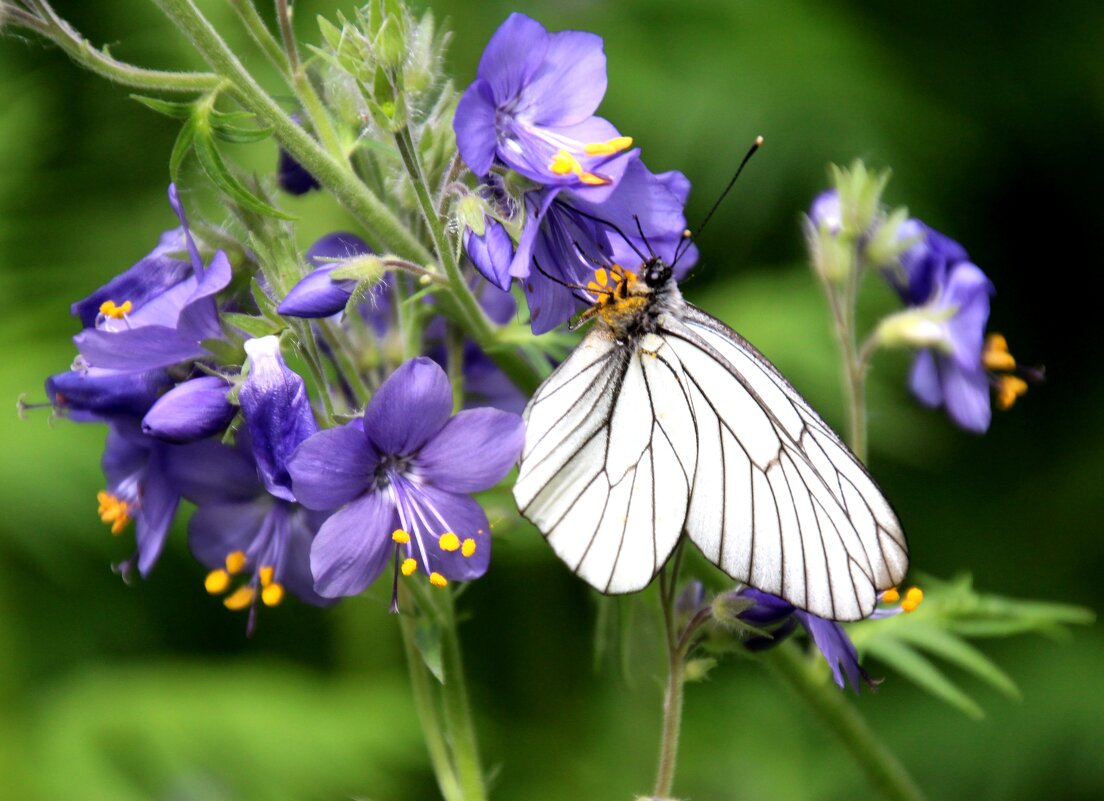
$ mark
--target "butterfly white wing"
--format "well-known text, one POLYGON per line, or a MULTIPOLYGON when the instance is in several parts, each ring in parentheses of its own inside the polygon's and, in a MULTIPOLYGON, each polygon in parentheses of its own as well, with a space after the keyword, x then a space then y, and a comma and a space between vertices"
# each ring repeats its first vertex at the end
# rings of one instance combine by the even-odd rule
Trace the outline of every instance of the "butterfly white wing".
POLYGON ((687 304, 677 319, 664 318, 661 336, 682 367, 682 378, 693 405, 699 451, 686 527, 686 532, 708 558, 732 577, 779 596, 819 616, 841 620, 859 619, 873 612, 878 592, 902 581, 908 565, 906 542, 895 514, 863 466, 780 373, 749 343, 718 320, 687 304))
POLYGON ((526 440, 514 496, 522 513, 542 531, 557 554, 580 576, 604 593, 626 593, 646 587, 666 561, 684 528, 697 461, 697 447, 691 402, 678 358, 662 337, 644 336, 635 352, 616 342, 605 330, 595 328, 537 392, 525 409, 526 440))

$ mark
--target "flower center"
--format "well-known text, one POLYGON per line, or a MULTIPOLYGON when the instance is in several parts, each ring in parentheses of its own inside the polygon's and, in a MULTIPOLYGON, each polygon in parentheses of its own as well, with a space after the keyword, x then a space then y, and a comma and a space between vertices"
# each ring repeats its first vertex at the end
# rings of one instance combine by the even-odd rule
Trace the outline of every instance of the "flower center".
POLYGON ((105 490, 97 493, 97 500, 99 504, 98 513, 102 522, 110 526, 111 533, 118 536, 130 521, 130 504, 121 498, 105 490))
POLYGON ((118 319, 122 319, 133 310, 133 303, 129 300, 117 305, 114 301, 108 300, 103 302, 99 308, 100 314, 107 318, 118 319))
MULTIPOLYGON (((270 608, 279 605, 284 598, 285 590, 282 584, 275 580, 275 566, 266 564, 259 567, 254 576, 239 586, 222 601, 228 609, 237 611, 250 607, 256 599, 259 584, 261 602, 270 608)), ((206 591, 213 595, 221 595, 229 590, 233 577, 241 574, 247 565, 248 558, 245 552, 238 550, 230 553, 226 556, 223 567, 212 570, 207 574, 204 583, 206 591)))

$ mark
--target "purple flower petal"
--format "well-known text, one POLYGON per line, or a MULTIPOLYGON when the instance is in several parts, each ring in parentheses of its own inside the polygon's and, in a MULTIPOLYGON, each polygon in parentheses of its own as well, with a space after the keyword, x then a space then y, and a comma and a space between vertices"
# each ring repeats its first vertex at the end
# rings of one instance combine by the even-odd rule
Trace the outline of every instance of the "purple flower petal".
POLYGON ((290 501, 295 499, 291 489, 292 480, 287 468, 287 461, 298 445, 316 432, 317 427, 303 379, 286 365, 280 352, 279 339, 274 335, 247 341, 244 346, 249 359, 250 370, 239 392, 241 407, 252 441, 254 455, 268 491, 277 497, 290 501))
POLYGON ((839 623, 824 619, 803 611, 797 611, 796 615, 810 635, 832 670, 835 681, 840 688, 845 688, 845 676, 854 692, 859 693, 860 681, 866 676, 859 665, 857 650, 839 623))
POLYGON ((156 370, 133 373, 90 368, 86 370, 73 370, 51 376, 47 379, 45 387, 48 398, 55 407, 75 417, 111 417, 116 416, 139 417, 147 412, 161 394, 173 384, 172 380, 164 370, 156 370))
POLYGON ((447 376, 437 364, 424 356, 406 361, 382 385, 370 401, 364 416, 365 433, 381 454, 392 455, 411 455, 444 426, 452 411, 452 394, 447 376))
POLYGON ((925 349, 916 354, 910 373, 909 385, 912 392, 923 404, 931 408, 937 408, 943 401, 943 392, 935 355, 931 350, 925 349))
POLYGON ((520 455, 525 435, 524 424, 519 416, 494 409, 474 409, 457 413, 422 449, 414 461, 415 469, 437 488, 456 493, 468 493, 480 491, 495 485, 507 474, 520 455))
POLYGON ((340 265, 333 263, 314 270, 295 284, 278 307, 278 312, 284 315, 303 318, 322 318, 343 312, 356 286, 356 281, 352 279, 341 279, 335 280, 330 276, 340 265))
POLYGON ((428 568, 424 565, 420 553, 415 549, 410 552, 418 561, 419 567, 427 573, 437 572, 449 580, 466 581, 478 578, 485 573, 489 565, 491 550, 490 527, 484 511, 478 503, 468 496, 451 493, 429 486, 421 486, 416 502, 436 527, 425 543, 428 568), (440 535, 453 532, 461 543, 468 539, 474 540, 475 550, 471 556, 464 557, 462 548, 451 551, 443 550, 439 544, 440 535))
POLYGON ((138 552, 138 570, 143 578, 147 577, 160 555, 181 498, 167 475, 165 460, 167 446, 155 447, 151 451, 150 458, 141 487, 140 505, 136 521, 136 541, 138 552))
POLYGON ((228 286, 232 278, 232 268, 224 252, 220 250, 215 253, 208 268, 181 312, 176 327, 182 336, 192 340, 198 345, 204 339, 217 338, 222 334, 216 305, 213 296, 228 286))
POLYGON ((141 309, 153 298, 157 297, 189 278, 193 270, 188 263, 162 255, 149 254, 124 273, 117 276, 86 298, 73 304, 71 308, 72 314, 80 319, 84 328, 94 328, 100 313, 100 307, 107 300, 120 305, 129 300, 136 309, 141 309))
POLYGON ((510 268, 514 253, 512 241, 504 226, 488 216, 484 236, 479 236, 469 228, 465 237, 465 251, 478 271, 494 286, 504 291, 508 291, 511 283, 510 268))
POLYGON ((198 342, 188 339, 171 327, 157 325, 149 325, 138 328, 116 331, 86 329, 74 337, 74 343, 90 366, 120 371, 137 372, 166 367, 202 356, 205 352, 198 342))
POLYGON ((994 290, 992 283, 978 267, 968 262, 962 262, 955 265, 948 273, 947 282, 940 300, 942 305, 953 305, 957 307, 955 314, 947 323, 947 330, 955 361, 964 371, 977 370, 981 360, 985 331, 990 311, 990 297, 994 290))
POLYGON ((197 560, 207 568, 218 568, 223 566, 228 555, 236 551, 248 552, 276 503, 271 498, 262 495, 248 500, 204 503, 193 513, 188 526, 189 547, 197 560))
POLYGON ((966 430, 977 433, 984 433, 989 427, 991 420, 991 408, 989 378, 980 364, 973 370, 964 370, 956 363, 948 359, 942 358, 938 360, 946 409, 948 414, 957 425, 966 430))
POLYGON ((217 376, 204 376, 181 383, 161 397, 143 417, 142 430, 146 434, 168 442, 184 443, 194 441, 218 434, 226 428, 236 412, 236 407, 226 399, 231 385, 224 379, 217 376))
POLYGON ((602 38, 592 33, 577 31, 563 31, 549 35, 541 69, 522 92, 523 103, 532 96, 528 111, 534 123, 545 126, 570 125, 580 122, 593 114, 603 98, 607 88, 606 60, 602 38))
POLYGON ((169 201, 181 224, 181 228, 194 272, 197 277, 203 276, 204 271, 202 262, 196 245, 191 235, 186 215, 175 184, 170 184, 168 190, 169 201))
POLYGON ((315 591, 323 597, 332 598, 359 594, 380 575, 393 552, 392 532, 398 527, 398 519, 389 495, 383 492, 370 492, 355 500, 332 515, 323 523, 311 547, 311 570, 315 578, 315 591))
POLYGON ((488 82, 493 92, 494 99, 500 104, 517 97, 542 64, 549 42, 549 35, 541 24, 523 14, 514 12, 508 17, 491 38, 481 58, 477 73, 478 77, 488 82))
POLYGON ((458 149, 464 162, 475 175, 482 176, 489 172, 494 160, 497 145, 496 128, 496 106, 491 85, 485 80, 477 79, 463 94, 457 106, 454 118, 454 127, 458 149))
POLYGON ((281 147, 278 152, 277 170, 277 182, 282 189, 292 195, 300 196, 320 187, 319 181, 287 151, 281 147))
POLYGON ((372 485, 379 462, 379 457, 360 428, 351 424, 318 432, 301 444, 292 455, 287 466, 292 479, 293 492, 300 503, 311 509, 324 510, 337 508, 367 491, 372 485))
POLYGON ((212 440, 207 440, 173 448, 167 463, 167 472, 170 479, 181 495, 191 502, 201 506, 210 503, 253 499, 265 491, 251 455, 247 451, 248 446, 241 443, 235 448, 212 440))

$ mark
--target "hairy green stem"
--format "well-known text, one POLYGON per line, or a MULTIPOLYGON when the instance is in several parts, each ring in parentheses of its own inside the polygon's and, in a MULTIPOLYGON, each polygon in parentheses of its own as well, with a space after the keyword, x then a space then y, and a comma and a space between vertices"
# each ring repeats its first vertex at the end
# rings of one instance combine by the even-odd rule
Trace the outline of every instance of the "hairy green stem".
POLYGON ((252 38, 269 61, 285 78, 290 72, 287 59, 280 45, 270 31, 251 0, 230 0, 231 5, 241 20, 252 38))
POLYGON ((823 675, 814 668, 793 643, 784 643, 766 655, 764 662, 772 668, 775 675, 804 699, 841 741, 874 785, 891 801, 922 801, 924 796, 902 764, 870 728, 860 714, 835 685, 825 681, 823 675))
POLYGON ((667 655, 668 669, 664 698, 660 750, 653 796, 658 799, 668 798, 674 781, 680 732, 685 680, 685 652, 681 649, 675 628, 674 601, 676 594, 678 565, 676 564, 668 578, 666 566, 660 573, 660 599, 662 608, 667 655))
POLYGON ((290 118, 245 69, 230 49, 191 0, 154 0, 165 14, 184 33, 215 72, 229 83, 229 87, 242 105, 270 125, 281 144, 362 223, 364 236, 377 250, 394 252, 421 264, 429 260, 428 251, 389 208, 359 180, 347 162, 337 160, 290 118))
POLYGON ((51 40, 76 62, 93 73, 124 86, 145 91, 186 92, 206 92, 215 88, 222 82, 218 75, 210 73, 162 71, 142 68, 117 60, 106 52, 95 47, 67 22, 56 14, 52 7, 44 1, 36 4, 39 10, 38 17, 3 3, 5 22, 31 30, 51 40))
POLYGON ((348 383, 359 408, 363 408, 371 397, 371 393, 364 380, 356 360, 351 353, 344 340, 329 321, 321 320, 317 323, 330 344, 339 368, 343 376, 348 383))
POLYGON ((415 619, 411 611, 413 604, 411 596, 404 583, 399 584, 399 601, 400 607, 399 620, 415 706, 421 725, 431 763, 440 789, 445 801, 466 801, 452 763, 447 743, 444 736, 433 684, 435 680, 430 674, 417 648, 415 637, 415 619))
POLYGON ((430 233, 438 259, 444 268, 450 284, 450 293, 458 320, 468 335, 476 341, 523 392, 531 395, 540 383, 541 377, 534 367, 516 351, 498 346, 494 328, 483 312, 463 275, 453 246, 449 239, 430 190, 408 127, 395 133, 395 141, 414 188, 425 223, 430 233))
POLYGON ((456 768, 466 801, 485 801, 486 797, 484 778, 478 751, 477 739, 468 698, 452 592, 435 593, 442 599, 439 606, 442 616, 442 664, 445 676, 444 693, 445 709, 448 722, 456 768))

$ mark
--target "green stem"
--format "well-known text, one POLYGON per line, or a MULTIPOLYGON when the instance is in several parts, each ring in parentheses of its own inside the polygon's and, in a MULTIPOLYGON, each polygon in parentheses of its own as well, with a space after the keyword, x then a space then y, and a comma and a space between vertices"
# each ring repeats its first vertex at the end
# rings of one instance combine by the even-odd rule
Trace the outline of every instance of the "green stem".
POLYGON ((363 224, 365 236, 376 249, 384 252, 391 251, 419 263, 429 261, 429 253, 393 212, 356 177, 347 161, 336 159, 289 117, 245 69, 230 49, 191 0, 154 0, 165 14, 184 33, 215 72, 230 82, 230 87, 242 105, 270 125, 281 144, 363 224))
POLYGON ((294 327, 303 348, 303 352, 307 366, 318 386, 318 392, 322 402, 327 419, 326 424, 332 426, 335 422, 335 410, 319 349, 309 322, 294 327))
POLYGON ((431 235, 439 262, 444 268, 449 281, 454 310, 465 332, 475 340, 518 387, 528 394, 533 394, 542 379, 536 369, 517 352, 499 347, 494 327, 486 317, 463 275, 457 258, 433 199, 408 128, 395 132, 396 144, 413 185, 425 223, 431 235))
POLYGON ((39 10, 39 17, 5 5, 4 10, 7 21, 33 31, 51 40, 76 62, 90 71, 116 83, 143 91, 190 92, 200 93, 210 91, 221 83, 221 79, 213 73, 179 72, 145 69, 118 60, 94 46, 66 21, 57 15, 51 6, 44 0, 36 4, 39 10))
POLYGON ((674 781, 680 732, 685 680, 685 653, 679 646, 679 639, 675 630, 675 619, 673 607, 677 584, 677 570, 673 570, 669 581, 666 567, 660 574, 660 596, 662 607, 668 659, 668 673, 664 697, 660 752, 653 796, 657 799, 666 799, 670 794, 674 781))
POLYGON ((342 337, 338 333, 330 322, 321 319, 318 323, 323 333, 329 341, 332 350, 338 363, 339 368, 343 376, 348 383, 359 407, 363 408, 368 403, 371 393, 364 380, 359 367, 342 337))
POLYGON ((251 37, 261 50, 269 61, 285 78, 290 72, 287 59, 279 44, 266 25, 257 10, 252 0, 230 0, 232 6, 245 26, 251 37))
POLYGON ((834 685, 825 681, 820 673, 816 672, 797 647, 790 643, 785 643, 774 649, 764 660, 781 680, 793 689, 804 699, 839 738, 874 785, 891 801, 922 801, 924 796, 904 767, 870 728, 854 707, 834 685))
POLYGON ((477 739, 467 692, 452 592, 434 590, 429 593, 441 626, 442 667, 444 675, 443 690, 445 715, 454 763, 465 801, 486 801, 486 792, 483 773, 478 752, 477 739))
POLYGON ((415 640, 415 619, 410 611, 413 606, 413 601, 404 583, 399 584, 400 607, 399 620, 415 705, 421 725, 430 759, 438 784, 445 801, 464 801, 465 797, 452 764, 447 743, 444 737, 434 691, 433 680, 417 648, 415 640))

